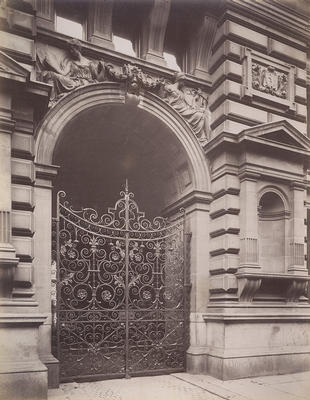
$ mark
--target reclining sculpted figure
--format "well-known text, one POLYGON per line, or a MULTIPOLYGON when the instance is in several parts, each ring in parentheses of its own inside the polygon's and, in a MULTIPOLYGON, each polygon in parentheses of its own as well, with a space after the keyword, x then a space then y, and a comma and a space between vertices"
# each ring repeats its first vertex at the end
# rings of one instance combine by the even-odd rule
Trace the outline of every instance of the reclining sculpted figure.
POLYGON ((42 70, 41 75, 43 81, 52 85, 51 102, 57 101, 61 96, 71 91, 77 87, 104 80, 105 68, 103 61, 96 62, 88 59, 81 54, 81 43, 76 39, 72 39, 68 41, 68 56, 59 62, 56 56, 52 54, 47 54, 42 57, 38 56, 40 65, 42 70))

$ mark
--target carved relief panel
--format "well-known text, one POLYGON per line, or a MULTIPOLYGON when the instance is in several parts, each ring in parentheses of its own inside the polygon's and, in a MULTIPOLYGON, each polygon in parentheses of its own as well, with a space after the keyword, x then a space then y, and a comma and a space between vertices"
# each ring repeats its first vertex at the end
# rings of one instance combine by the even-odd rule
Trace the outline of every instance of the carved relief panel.
POLYGON ((273 58, 256 52, 246 48, 243 63, 243 96, 253 101, 260 102, 273 104, 281 108, 285 108, 295 112, 296 106, 294 101, 295 91, 294 81, 295 73, 295 67, 273 58))

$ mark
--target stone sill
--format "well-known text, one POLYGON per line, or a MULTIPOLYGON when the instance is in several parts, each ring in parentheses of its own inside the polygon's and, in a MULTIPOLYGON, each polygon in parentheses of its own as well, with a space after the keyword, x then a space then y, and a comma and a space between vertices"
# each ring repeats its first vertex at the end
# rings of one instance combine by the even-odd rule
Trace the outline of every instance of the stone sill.
MULTIPOLYGON (((248 272, 238 272, 234 275, 238 278, 249 278, 266 279, 270 279, 285 280, 289 279, 291 280, 308 281, 310 280, 310 276, 306 275, 298 275, 286 273, 278 273, 258 272, 252 272, 254 273, 248 272)), ((305 273, 307 273, 307 270, 305 270, 305 273)))
POLYGON ((310 346, 301 346, 295 345, 287 346, 283 345, 281 346, 273 346, 269 348, 267 347, 259 346, 247 349, 240 347, 233 349, 225 349, 221 348, 207 347, 205 351, 207 351, 208 356, 218 357, 225 358, 244 358, 253 357, 272 356, 285 355, 300 354, 309 357, 310 350, 310 346))
POLYGON ((307 270, 302 270, 299 274, 281 273, 266 273, 258 271, 254 272, 238 271, 235 275, 237 279, 238 287, 238 293, 239 301, 244 302, 250 302, 261 299, 263 301, 270 301, 274 295, 276 300, 297 303, 302 300, 307 300, 306 295, 307 284, 310 278, 307 274, 307 270), (272 288, 268 282, 274 281, 272 288))
POLYGON ((207 313, 203 315, 203 319, 207 322, 211 321, 224 322, 260 322, 265 321, 269 323, 271 321, 275 322, 282 321, 288 321, 292 322, 303 321, 310 321, 310 311, 306 314, 302 313, 298 314, 294 311, 290 316, 286 313, 281 314, 279 313, 267 313, 263 312, 257 313, 248 313, 239 315, 234 313, 229 314, 215 313, 207 313))
POLYGON ((24 313, 25 314, 13 313, 7 313, 3 312, 5 313, 0 313, 0 325, 5 324, 18 324, 29 325, 27 324, 34 325, 41 325, 46 320, 47 316, 48 315, 42 314, 36 314, 28 313, 30 314, 24 313))

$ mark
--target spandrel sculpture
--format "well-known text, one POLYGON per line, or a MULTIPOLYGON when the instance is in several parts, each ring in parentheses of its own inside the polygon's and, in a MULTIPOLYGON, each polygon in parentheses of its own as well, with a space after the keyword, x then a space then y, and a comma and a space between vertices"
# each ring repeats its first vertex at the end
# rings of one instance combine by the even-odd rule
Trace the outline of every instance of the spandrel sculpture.
POLYGON ((170 105, 188 122, 199 140, 203 142, 209 140, 209 134, 210 130, 209 125, 208 107, 207 106, 208 102, 207 99, 200 89, 191 89, 185 87, 185 75, 180 72, 175 74, 173 83, 164 82, 163 84, 162 93, 165 100, 170 105))
POLYGON ((68 41, 68 48, 66 56, 54 53, 53 51, 38 51, 38 62, 37 66, 41 80, 52 85, 52 91, 50 101, 50 106, 53 106, 61 97, 79 87, 97 82, 108 81, 115 81, 124 84, 126 93, 128 99, 139 101, 139 96, 144 91, 148 91, 160 97, 182 116, 183 119, 189 124, 200 143, 205 144, 210 138, 210 122, 207 95, 199 88, 190 88, 185 86, 186 78, 182 72, 178 72, 174 74, 172 81, 162 78, 152 76, 146 73, 138 66, 129 64, 125 64, 121 67, 108 63, 107 64, 102 61, 91 60, 83 56, 81 52, 81 43, 76 39, 72 39, 68 41))
POLYGON ((41 71, 41 78, 43 81, 52 85, 51 101, 52 103, 56 101, 65 94, 80 86, 104 80, 105 69, 103 61, 93 61, 88 59, 81 54, 81 45, 79 41, 75 39, 68 40, 68 56, 61 60, 56 56, 51 53, 45 54, 38 54, 38 60, 41 71))

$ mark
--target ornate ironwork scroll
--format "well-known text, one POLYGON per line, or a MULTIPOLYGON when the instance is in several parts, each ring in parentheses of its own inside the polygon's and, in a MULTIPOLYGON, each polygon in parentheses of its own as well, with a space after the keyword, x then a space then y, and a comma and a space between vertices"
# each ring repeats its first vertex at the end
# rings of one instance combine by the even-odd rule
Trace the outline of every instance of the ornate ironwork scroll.
POLYGON ((189 298, 185 280, 188 275, 185 266, 185 249, 184 217, 173 223, 161 217, 157 217, 152 221, 146 219, 126 187, 114 208, 109 208, 107 213, 101 216, 94 210, 89 208, 75 210, 71 208, 63 191, 58 193, 58 211, 55 238, 57 261, 57 345, 62 381, 92 377, 115 377, 162 372, 183 371, 185 366, 185 351, 188 344, 188 334, 187 327, 189 298))

